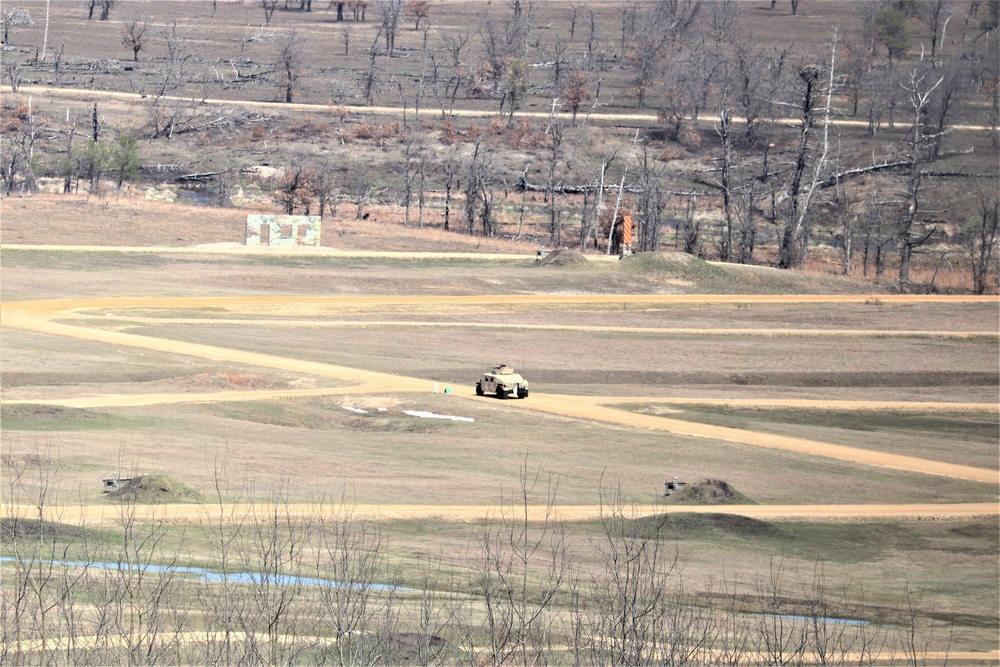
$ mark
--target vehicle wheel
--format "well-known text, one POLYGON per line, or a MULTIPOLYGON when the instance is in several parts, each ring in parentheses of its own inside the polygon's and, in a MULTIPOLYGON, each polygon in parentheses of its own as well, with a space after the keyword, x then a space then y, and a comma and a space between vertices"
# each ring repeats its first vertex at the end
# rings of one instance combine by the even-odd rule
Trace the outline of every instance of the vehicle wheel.
POLYGON ((523 389, 523 388, 518 390, 517 396, 520 400, 521 399, 527 398, 529 394, 529 390, 527 389, 523 389))
POLYGON ((475 389, 476 391, 476 395, 479 396, 483 396, 484 394, 481 383, 477 382, 475 389))
POLYGON ((498 386, 496 390, 496 394, 497 398, 502 399, 506 399, 507 397, 507 392, 500 386, 498 386))

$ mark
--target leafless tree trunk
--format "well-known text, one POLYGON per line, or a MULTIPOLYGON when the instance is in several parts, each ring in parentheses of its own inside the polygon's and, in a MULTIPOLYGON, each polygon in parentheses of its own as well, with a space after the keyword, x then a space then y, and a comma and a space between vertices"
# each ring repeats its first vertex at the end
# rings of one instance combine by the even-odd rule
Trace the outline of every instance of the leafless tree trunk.
POLYGON ((919 67, 909 72, 908 80, 904 87, 908 97, 912 113, 907 145, 904 157, 908 164, 908 173, 904 215, 901 221, 899 237, 900 253, 899 282, 904 283, 909 282, 909 273, 911 260, 914 250, 928 242, 937 229, 933 227, 927 230, 921 228, 920 217, 921 187, 923 183, 923 165, 930 160, 929 150, 938 137, 924 133, 925 114, 931 95, 944 79, 943 75, 932 84, 928 79, 930 72, 919 67))
POLYGON ((634 212, 634 249, 639 252, 655 252, 659 250, 660 242, 660 228, 662 215, 666 205, 662 182, 663 168, 656 166, 650 157, 648 147, 644 145, 643 150, 642 160, 639 166, 639 191, 636 208, 634 212))
POLYGON ((701 256, 701 247, 702 243, 700 231, 700 223, 695 218, 697 199, 694 195, 687 197, 685 212, 685 217, 683 239, 684 252, 696 256, 701 256))
POLYGON ((984 294, 1000 285, 1000 268, 997 264, 998 233, 1000 233, 1000 201, 995 194, 987 194, 980 190, 977 194, 977 217, 967 227, 967 244, 973 280, 973 291, 977 294, 984 294))
POLYGON ((273 14, 276 10, 278 5, 278 0, 261 0, 261 5, 264 13, 265 25, 269 25, 273 14))
POLYGON ((639 142, 639 131, 637 130, 634 136, 630 151, 623 168, 622 174, 618 189, 615 205, 612 214, 606 251, 607 255, 611 253, 613 236, 614 236, 619 213, 624 194, 625 184, 627 178, 628 170, 637 146, 639 142))
POLYGON ((423 146, 419 144, 416 131, 409 133, 404 145, 402 157, 403 185, 404 227, 409 227, 411 218, 411 209, 415 195, 414 189, 418 190, 416 197, 419 210, 420 227, 422 227, 423 190, 422 183, 426 157, 423 146))
POLYGON ((385 40, 387 54, 390 58, 394 56, 395 40, 398 29, 399 21, 404 5, 404 0, 382 0, 380 4, 382 19, 382 35, 385 40))
POLYGON ((720 113, 720 121, 717 128, 722 144, 722 156, 720 177, 721 181, 721 189, 723 197, 723 208, 725 225, 723 234, 719 244, 720 260, 724 262, 730 261, 733 247, 733 230, 734 226, 733 213, 731 172, 732 174, 732 154, 731 115, 728 109, 722 109, 720 113))
POLYGON ((148 26, 145 21, 137 17, 128 18, 123 24, 122 31, 122 45, 133 52, 133 57, 134 61, 138 61, 138 54, 144 48, 148 26))
POLYGON ((800 265, 804 260, 808 251, 810 228, 809 216, 814 197, 825 176, 826 166, 830 150, 829 131, 836 73, 836 53, 837 37, 835 32, 830 51, 830 58, 826 72, 825 95, 821 141, 818 154, 809 162, 809 134, 814 121, 815 97, 822 91, 820 76, 822 72, 819 68, 809 65, 802 68, 799 73, 803 88, 801 101, 802 119, 799 147, 791 181, 787 190, 789 205, 788 217, 780 236, 778 266, 783 269, 800 265), (809 182, 803 183, 807 168, 811 170, 809 182))
POLYGON ((563 126, 553 118, 555 114, 551 114, 548 131, 550 141, 549 166, 546 193, 546 199, 549 209, 549 233, 550 243, 557 248, 562 247, 562 239, 561 210, 557 207, 555 190, 556 182, 556 168, 561 156, 561 146, 563 138, 563 126))
POLYGON ((276 67, 281 73, 282 84, 284 89, 285 103, 292 103, 297 88, 298 82, 304 74, 305 70, 303 66, 304 55, 302 39, 296 31, 291 32, 277 37, 276 44, 277 54, 276 67))
POLYGON ((117 0, 99 0, 101 11, 99 19, 101 21, 105 21, 109 20, 110 16, 110 12, 116 3, 117 5, 117 0))

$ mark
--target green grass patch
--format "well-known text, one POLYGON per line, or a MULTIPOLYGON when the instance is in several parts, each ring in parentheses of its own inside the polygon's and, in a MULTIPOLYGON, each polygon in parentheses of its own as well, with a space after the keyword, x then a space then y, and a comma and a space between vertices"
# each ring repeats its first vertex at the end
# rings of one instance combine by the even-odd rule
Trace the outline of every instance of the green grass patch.
POLYGON ((1000 433, 1000 419, 997 414, 969 413, 942 413, 922 414, 910 412, 886 411, 837 411, 802 409, 764 409, 674 405, 641 405, 628 408, 637 412, 732 428, 746 428, 749 421, 755 424, 787 424, 813 426, 867 432, 879 432, 886 431, 932 433, 959 439, 966 439, 978 441, 995 441, 1000 433))
MULTIPOLYGON (((995 520, 980 519, 958 522, 927 523, 923 522, 810 522, 788 521, 768 522, 732 514, 668 512, 664 514, 628 520, 627 532, 633 535, 650 538, 659 534, 661 540, 676 542, 688 548, 697 548, 700 543, 711 549, 734 550, 749 555, 797 559, 802 561, 847 564, 872 563, 895 557, 911 558, 916 555, 937 552, 948 554, 960 553, 972 557, 992 557, 1000 547, 1000 538, 995 520)), ((600 535, 604 530, 599 520, 576 523, 576 530, 592 535, 600 535)))
POLYGON ((39 404, 8 404, 0 406, 0 421, 4 430, 29 431, 68 431, 130 429, 147 424, 149 420, 118 416, 94 410, 39 404))
POLYGON ((111 271, 117 269, 158 268, 176 262, 171 256, 145 252, 139 253, 111 250, 97 250, 82 252, 6 248, 4 252, 4 266, 10 268, 37 268, 51 270, 94 272, 111 271))
MULTIPOLYGON (((775 524, 734 514, 712 513, 668 512, 668 513, 626 520, 624 529, 627 534, 637 538, 651 539, 658 535, 661 541, 683 541, 724 540, 730 538, 742 540, 779 536, 782 530, 775 524)), ((590 534, 599 534, 604 530, 603 525, 599 520, 575 523, 578 531, 590 534)))
POLYGON ((641 252, 622 258, 619 264, 621 272, 645 274, 651 273, 666 274, 679 278, 700 281, 725 281, 731 277, 731 273, 724 268, 716 264, 711 264, 694 256, 679 252, 641 252))

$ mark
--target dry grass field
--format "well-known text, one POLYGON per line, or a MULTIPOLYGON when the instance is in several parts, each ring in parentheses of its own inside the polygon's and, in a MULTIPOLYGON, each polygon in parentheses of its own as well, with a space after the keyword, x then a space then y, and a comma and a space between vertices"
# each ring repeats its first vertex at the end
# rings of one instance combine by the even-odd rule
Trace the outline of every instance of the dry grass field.
MULTIPOLYGON (((773 243, 758 247, 757 267, 713 262, 678 252, 666 237, 659 250, 618 258, 566 249, 539 258, 538 245, 550 244, 543 193, 520 194, 511 185, 529 162, 529 180, 540 183, 552 70, 532 67, 518 134, 494 124, 503 174, 496 235, 470 235, 457 216, 445 231, 441 172, 435 172, 426 224, 404 226, 399 181, 404 142, 378 128, 417 127, 438 167, 456 144, 465 153, 496 112, 496 100, 462 94, 448 122, 440 89, 420 88, 433 51, 514 2, 435 1, 427 31, 405 24, 367 105, 356 92, 379 21, 335 22, 334 3, 313 3, 313 13, 278 9, 265 28, 261 2, 155 2, 116 3, 110 21, 87 21, 82 4, 55 3, 47 44, 62 60, 33 58, 46 3, 26 1, 36 25, 16 27, 4 46, 5 70, 4 121, 30 105, 46 127, 42 192, 0 200, 0 478, 1 664, 528 664, 998 664, 1000 627, 1000 300, 970 296, 965 250, 955 241, 914 259, 915 296, 887 277, 841 276, 838 250, 818 242, 802 270, 776 270, 773 243), (257 168, 298 164, 325 164, 336 174, 336 210, 323 217, 322 248, 248 250, 244 245, 246 213, 279 210, 257 168), (56 165, 74 123, 86 126, 95 103, 108 134, 143 133, 144 173, 122 187, 61 195, 56 165), (197 121, 236 110, 232 123, 151 139, 156 84, 177 63, 166 50, 171 27, 190 51, 180 95, 197 121), (273 67, 275 44, 286 33, 304 40, 311 58, 289 106, 273 67), (520 401, 475 396, 479 373, 504 361, 531 381, 531 395, 520 401), (233 206, 196 206, 175 175, 205 171, 227 173, 233 206), (137 16, 156 34, 133 63, 121 46, 122 27, 137 16), (133 489, 106 495, 104 479, 142 478, 133 489), (674 476, 692 493, 664 494, 674 476), (720 491, 707 501, 693 490, 720 491)), ((621 3, 538 2, 531 59, 543 62, 574 16, 593 12, 602 36, 602 114, 567 132, 582 173, 642 129, 677 189, 692 187, 711 155, 662 137, 653 110, 637 109, 624 68, 615 63, 621 3)), ((814 0, 792 18, 788 3, 740 3, 759 41, 798 39, 802 52, 822 53, 831 25, 855 20, 851 3, 814 0)), ((927 203, 951 234, 971 211, 968 178, 932 180, 927 203)), ((965 129, 949 135, 947 147, 976 149, 939 167, 987 174, 999 171, 989 132, 965 129)), ((844 124, 845 154, 871 152, 862 129, 844 124)), ((988 98, 964 106, 962 121, 978 126, 988 121, 988 98)), ((566 239, 576 238, 577 213, 567 213, 566 239)), ((791 147, 795 136, 775 127, 776 142, 791 147)), ((881 133, 898 143, 906 136, 901 126, 881 133)), ((702 212, 717 224, 719 201, 702 212)), ((707 142, 716 130, 705 120, 700 137, 707 142)), ((580 58, 580 36, 566 47, 580 58)), ((913 41, 927 40, 915 19, 913 41)))
MULTIPOLYGON (((664 480, 722 479, 761 506, 869 506, 870 517, 763 520, 755 528, 682 522, 668 533, 681 554, 687 591, 708 591, 723 569, 739 589, 751 591, 779 558, 789 587, 802 586, 819 563, 829 584, 862 588, 878 614, 891 614, 909 591, 920 591, 920 624, 934 649, 989 650, 996 630, 996 518, 969 517, 920 521, 878 518, 882 505, 996 504, 997 485, 553 414, 527 409, 551 396, 610 397, 624 410, 747 429, 997 471, 997 301, 899 301, 865 294, 843 303, 702 302, 702 279, 721 292, 737 292, 742 272, 668 258, 636 275, 629 261, 548 264, 513 254, 507 259, 428 256, 300 255, 99 250, 6 250, 3 259, 4 307, 32 298, 278 296, 274 304, 114 306, 57 315, 57 321, 86 329, 239 350, 248 364, 84 340, 5 327, 2 350, 3 442, 7 473, 43 464, 59 487, 50 501, 70 525, 74 506, 107 506, 99 481, 113 474, 164 474, 211 498, 225 463, 224 499, 265 499, 279 487, 293 503, 336 498, 383 510, 388 552, 411 582, 424 558, 439 561, 461 579, 475 567, 471 556, 481 523, 405 517, 395 507, 498 508, 515 486, 524 461, 558 481, 557 502, 566 508, 595 505, 608 483, 620 489, 625 501, 674 513, 662 498, 664 480), (425 380, 422 390, 348 390, 355 383, 330 374, 278 370, 256 361, 258 354, 425 380), (512 363, 531 380, 533 395, 523 402, 476 399, 471 389, 478 372, 497 361, 512 363), (612 303, 503 303, 503 295, 650 294, 612 303), (888 401, 894 408, 863 410, 826 407, 826 401, 888 401), (421 303, 418 299, 496 294, 496 303, 421 303), (716 398, 758 401, 752 410, 712 406, 716 398), (419 418, 404 410, 463 417, 472 422, 419 418), (687 303, 657 303, 662 293, 691 294, 687 303), (813 408, 781 407, 790 399, 805 399, 813 408), (341 305, 320 301, 330 296, 351 298, 341 305), (397 305, 375 305, 385 297, 396 297, 397 305), (118 405, 145 396, 147 405, 118 405)), ((570 521, 580 567, 596 566, 585 545, 600 525, 570 521)), ((198 562, 214 563, 210 549, 186 531, 167 533, 198 562)), ((800 276, 803 290, 850 294, 850 284, 800 276)), ((785 272, 772 283, 760 278, 759 291, 795 293, 785 272)), ((30 473, 10 500, 39 497, 30 473)))

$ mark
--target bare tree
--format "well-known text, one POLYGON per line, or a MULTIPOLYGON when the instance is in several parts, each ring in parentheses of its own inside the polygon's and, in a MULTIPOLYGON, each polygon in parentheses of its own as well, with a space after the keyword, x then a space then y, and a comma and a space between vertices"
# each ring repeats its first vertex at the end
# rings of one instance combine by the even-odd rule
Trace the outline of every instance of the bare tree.
POLYGON ((647 521, 636 520, 622 497, 620 489, 608 489, 601 486, 601 532, 594 546, 600 558, 598 569, 590 575, 594 598, 586 608, 584 644, 576 648, 579 658, 586 663, 621 665, 642 665, 661 660, 664 647, 663 635, 669 603, 668 596, 678 559, 676 551, 671 552, 665 545, 666 513, 647 521))
POLYGON ((948 15, 948 2, 945 0, 927 0, 920 5, 918 15, 920 20, 927 28, 930 32, 931 40, 931 51, 930 56, 932 59, 938 56, 939 47, 939 41, 943 36, 944 27, 950 17, 948 15))
POLYGON ((664 167, 656 165, 650 154, 648 145, 643 144, 642 158, 638 166, 638 192, 635 210, 635 230, 634 249, 639 252, 655 252, 659 250, 662 215, 666 207, 666 198, 663 185, 664 167))
POLYGON ((12 29, 23 26, 31 26, 35 25, 28 10, 16 7, 0 9, 0 24, 2 24, 3 34, 3 44, 7 45, 11 45, 10 38, 12 29))
POLYGON ((369 5, 369 0, 347 0, 347 8, 351 10, 354 21, 365 21, 366 12, 369 5))
POLYGON ((939 136, 925 132, 926 112, 931 96, 944 80, 944 76, 935 76, 928 68, 918 66, 909 72, 904 88, 912 112, 907 143, 903 152, 903 159, 907 165, 907 185, 903 217, 900 223, 899 240, 900 256, 899 279, 901 283, 908 282, 912 255, 915 249, 927 243, 936 231, 935 227, 925 228, 920 210, 921 190, 924 178, 923 165, 932 159, 934 144, 939 140, 939 136))
POLYGON ((298 516, 289 509, 289 490, 283 481, 272 489, 263 503, 255 503, 248 519, 247 526, 235 551, 237 560, 243 571, 253 573, 249 578, 249 585, 252 592, 251 603, 245 610, 240 622, 246 633, 247 652, 249 661, 270 664, 289 664, 306 648, 303 641, 285 638, 296 634, 297 618, 295 603, 303 593, 304 553, 314 527, 311 518, 298 516))
POLYGON ((380 72, 378 65, 378 43, 380 36, 376 33, 368 50, 368 66, 362 76, 362 84, 363 98, 366 104, 370 106, 374 103, 374 97, 377 91, 380 72))
POLYGON ((278 37, 275 42, 277 55, 275 67, 280 73, 286 103, 292 103, 300 79, 305 75, 306 69, 303 64, 305 59, 303 40, 295 30, 278 37))
POLYGON ((484 664, 501 665, 513 662, 524 665, 548 662, 552 639, 551 630, 556 599, 568 573, 570 556, 564 531, 555 516, 557 484, 551 475, 544 475, 540 469, 528 470, 527 457, 520 469, 518 485, 510 496, 502 495, 497 513, 488 518, 479 537, 479 555, 475 567, 476 583, 485 604, 483 627, 488 643, 481 658, 484 664), (536 503, 536 497, 545 508, 541 517, 534 519, 529 515, 529 506, 536 503))
POLYGON ((431 12, 430 4, 429 0, 406 0, 405 7, 405 15, 415 20, 414 31, 420 30, 420 24, 422 20, 429 20, 431 12))
POLYGON ((796 160, 785 194, 789 202, 787 218, 779 240, 779 267, 788 268, 802 264, 808 249, 810 230, 809 215, 814 199, 825 176, 830 151, 829 130, 836 79, 836 55, 837 37, 835 33, 831 46, 829 59, 824 70, 814 65, 806 65, 799 70, 801 101, 802 124, 796 160), (810 156, 809 140, 816 110, 816 99, 823 100, 821 110, 823 121, 820 142, 814 155, 810 156))
POLYGON ((117 4, 118 0, 99 0, 99 5, 101 9, 99 20, 104 21, 109 20, 110 16, 111 9, 117 4))
POLYGON ((885 263, 888 245, 893 238, 889 231, 889 223, 885 209, 890 208, 889 203, 881 200, 879 190, 875 189, 865 204, 863 219, 864 231, 863 274, 866 278, 869 274, 868 269, 870 259, 873 266, 876 281, 880 280, 885 270, 885 263))
POLYGON ((768 52, 762 52, 757 48, 751 34, 736 35, 733 45, 728 79, 732 81, 731 85, 721 84, 734 91, 733 99, 745 120, 745 136, 748 141, 755 142, 760 140, 763 125, 772 114, 786 67, 787 51, 776 48, 768 52))
POLYGON ((380 11, 382 19, 381 28, 381 34, 385 41, 386 52, 389 57, 393 57, 395 49, 395 41, 399 26, 399 21, 404 9, 404 0, 381 0, 380 7, 380 11))
POLYGON ((272 17, 278 6, 278 0, 261 0, 261 6, 264 13, 265 25, 269 25, 272 17))
POLYGON ((343 499, 333 504, 323 503, 317 513, 315 524, 319 544, 316 552, 316 576, 333 584, 319 587, 319 605, 336 641, 326 653, 332 664, 346 665, 374 664, 382 660, 394 661, 385 653, 392 645, 392 638, 398 634, 398 620, 396 576, 386 558, 386 538, 380 525, 374 521, 356 517, 352 506, 343 499))
MULTIPOLYGON (((550 242, 556 247, 562 247, 562 235, 561 210, 556 204, 556 170, 561 157, 561 153, 563 138, 563 125, 556 120, 554 113, 550 115, 549 125, 546 133, 549 140, 549 154, 548 175, 546 189, 546 199, 549 210, 549 234, 550 242)), ((553 111, 556 104, 553 103, 553 111)))
POLYGON ((465 197, 465 215, 469 235, 475 234, 476 224, 478 223, 484 236, 493 237, 497 230, 496 214, 494 210, 494 200, 496 196, 496 174, 493 162, 494 150, 481 135, 474 140, 473 151, 466 168, 463 189, 465 197))
POLYGON ((967 223, 965 231, 967 238, 966 245, 969 255, 973 281, 973 291, 977 294, 984 294, 992 289, 996 290, 1000 280, 1000 269, 997 265, 998 243, 998 234, 1000 234, 1000 201, 995 193, 989 194, 977 188, 977 206, 976 217, 967 223))
POLYGON ((729 109, 723 108, 720 114, 720 120, 716 128, 722 144, 722 153, 720 167, 720 187, 723 198, 724 227, 719 242, 720 260, 726 262, 730 260, 733 248, 734 224, 732 175, 733 171, 733 145, 731 127, 732 121, 729 109))
POLYGON ((134 61, 138 61, 138 54, 144 47, 146 43, 147 25, 146 21, 136 17, 132 17, 123 22, 122 29, 122 45, 127 49, 132 51, 134 61))
POLYGON ((418 131, 414 130, 407 133, 403 146, 401 170, 403 174, 403 187, 404 227, 409 227, 411 219, 411 210, 415 198, 418 208, 418 226, 423 228, 423 212, 424 194, 423 181, 426 168, 426 150, 419 138, 418 131))
POLYGON ((702 240, 701 234, 700 221, 696 218, 697 202, 697 197, 692 195, 686 198, 684 225, 683 223, 683 236, 682 234, 684 252, 696 256, 701 256, 702 240))

